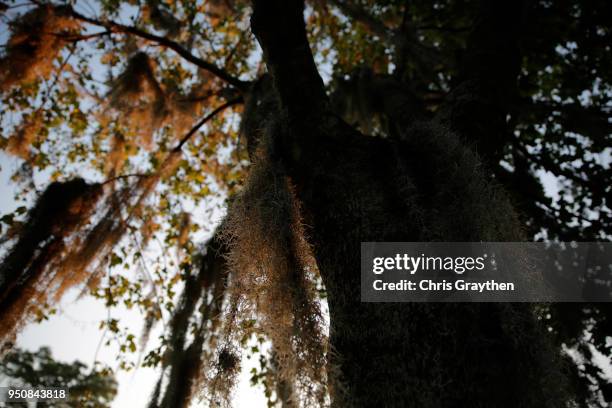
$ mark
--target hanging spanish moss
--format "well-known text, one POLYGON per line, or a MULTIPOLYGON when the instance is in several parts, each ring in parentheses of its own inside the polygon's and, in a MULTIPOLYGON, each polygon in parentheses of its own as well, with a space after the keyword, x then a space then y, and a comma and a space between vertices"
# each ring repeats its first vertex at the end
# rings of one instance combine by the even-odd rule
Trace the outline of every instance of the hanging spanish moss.
MULTIPOLYGON (((93 289, 97 287, 99 282, 100 262, 106 258, 125 233, 126 229, 120 219, 106 218, 97 223, 86 235, 83 239, 79 239, 71 251, 67 254, 65 258, 57 267, 62 271, 61 275, 64 277, 53 297, 55 301, 59 301, 68 289, 75 287, 82 283, 86 282, 88 289, 93 289)), ((113 216, 113 210, 108 210, 107 215, 113 216)))
POLYGON ((210 20, 211 24, 214 26, 216 26, 223 21, 232 17, 240 8, 244 6, 246 2, 242 0, 211 0, 206 2, 205 3, 205 11, 210 20))
POLYGON ((280 405, 281 408, 289 408, 298 407, 294 388, 292 382, 285 380, 279 373, 279 366, 278 364, 274 345, 272 345, 272 349, 269 358, 269 366, 267 371, 267 375, 270 387, 276 391, 276 403, 280 405))
POLYGON ((216 235, 208 242, 206 253, 193 263, 200 266, 195 274, 189 273, 184 277, 185 285, 170 324, 170 330, 167 350, 162 361, 162 373, 151 399, 149 408, 187 408, 195 393, 207 378, 204 372, 215 369, 218 363, 216 356, 208 350, 215 348, 219 334, 221 310, 225 295, 226 281, 226 273, 223 244, 216 235), (162 379, 166 379, 166 384, 162 391, 162 379))
POLYGON ((322 320, 313 280, 317 271, 310 247, 306 241, 300 215, 299 205, 288 179, 283 172, 280 164, 272 162, 265 147, 260 149, 244 189, 231 205, 226 225, 223 233, 230 249, 228 259, 229 268, 232 274, 229 289, 237 304, 235 316, 229 315, 235 330, 240 331, 240 321, 257 316, 263 330, 275 346, 276 359, 280 379, 294 386, 296 402, 300 405, 322 405, 325 393, 325 340, 322 329, 322 320))
POLYGON ((168 10, 166 5, 162 1, 156 0, 147 0, 142 10, 143 18, 150 20, 153 25, 157 30, 164 31, 168 37, 173 38, 180 34, 181 22, 174 17, 172 13, 168 10))
MULTIPOLYGON (((208 98, 195 95, 184 95, 176 89, 170 87, 164 88, 157 80, 155 74, 155 62, 150 56, 143 52, 138 52, 130 57, 124 70, 110 85, 111 89, 109 93, 109 106, 119 120, 120 124, 128 134, 113 135, 107 169, 110 174, 117 173, 127 158, 129 151, 128 147, 137 145, 149 150, 152 146, 155 132, 165 127, 176 137, 181 137, 193 127, 194 120, 200 116, 208 98)), ((106 110, 98 117, 101 122, 108 123, 110 116, 106 110)))
POLYGON ((187 242, 189 237, 189 233, 192 225, 190 214, 186 212, 182 212, 180 215, 179 226, 179 230, 177 238, 177 242, 179 247, 183 247, 187 242))
MULTIPOLYGON (((155 325, 161 318, 161 309, 158 303, 154 303, 153 304, 152 310, 148 310, 145 316, 143 326, 139 338, 139 349, 141 354, 139 357, 139 362, 141 361, 142 353, 146 348, 149 342, 150 336, 153 329, 155 325)), ((156 293, 152 290, 150 294, 146 297, 153 302, 155 302, 154 295, 156 293)))
POLYGON ((111 85, 110 98, 111 96, 111 103, 115 106, 124 106, 125 99, 139 100, 143 95, 152 97, 154 99, 163 97, 163 92, 154 75, 154 63, 146 53, 142 52, 138 52, 130 57, 124 70, 111 85))
POLYGON ((30 147, 35 140, 37 135, 40 133, 43 127, 43 116, 39 110, 31 115, 25 117, 15 131, 8 139, 6 149, 11 154, 26 160, 30 157, 30 147))
POLYGON ((15 243, 4 258, 0 267, 0 330, 1 342, 10 341, 27 316, 38 311, 39 304, 45 304, 49 292, 63 277, 61 273, 62 269, 54 269, 67 251, 69 237, 85 225, 102 194, 102 184, 89 184, 82 179, 78 178, 65 182, 54 182, 41 194, 23 226, 15 243))
POLYGON ((205 386, 207 399, 211 406, 224 407, 231 407, 231 394, 234 388, 238 375, 241 370, 241 351, 238 346, 230 342, 224 342, 212 355, 211 363, 208 369, 205 386))
POLYGON ((128 61, 125 69, 111 84, 111 90, 109 94, 111 107, 121 113, 124 125, 134 134, 138 136, 137 142, 146 148, 151 148, 153 133, 162 125, 168 114, 166 104, 164 92, 154 75, 155 68, 153 60, 144 52, 136 52, 128 61))
POLYGON ((124 236, 128 230, 130 220, 140 215, 144 205, 161 180, 165 179, 175 171, 180 161, 181 151, 171 151, 154 174, 142 177, 133 185, 114 192, 108 196, 105 204, 106 210, 104 214, 83 239, 78 241, 78 245, 74 246, 72 251, 68 254, 60 267, 70 272, 70 278, 55 298, 59 299, 65 290, 78 284, 86 282, 88 288, 93 289, 97 287, 101 276, 102 266, 106 258, 110 256, 114 247, 124 236))
POLYGON ((5 55, 0 60, 0 91, 6 91, 14 86, 33 81, 38 78, 47 78, 53 70, 53 63, 66 43, 66 37, 78 31, 81 23, 63 14, 63 8, 50 5, 43 5, 33 9, 11 23, 11 36, 7 43, 5 55))
MULTIPOLYGON (((167 90, 166 105, 168 113, 164 123, 169 125, 175 137, 181 137, 193 127, 194 122, 202 113, 205 106, 207 106, 205 99, 196 95, 181 95, 175 91, 167 90)), ((207 83, 199 83, 199 86, 206 87, 207 83)), ((210 104, 210 99, 207 104, 210 104)))
POLYGON ((110 151, 109 155, 106 161, 106 172, 111 178, 117 174, 119 174, 124 165, 127 160, 128 156, 128 148, 125 137, 121 133, 116 132, 112 137, 110 151))
POLYGON ((173 173, 180 160, 181 151, 172 151, 153 174, 142 178, 134 185, 106 194, 106 199, 101 201, 104 191, 104 184, 90 184, 79 178, 64 182, 53 182, 38 199, 20 231, 16 242, 6 255, 0 267, 0 347, 12 342, 18 330, 34 316, 42 317, 46 305, 59 301, 68 289, 87 283, 89 288, 97 287, 101 268, 115 246, 127 232, 130 219, 139 214, 147 199, 161 180, 173 173), (97 222, 91 223, 96 207, 104 209, 97 222))

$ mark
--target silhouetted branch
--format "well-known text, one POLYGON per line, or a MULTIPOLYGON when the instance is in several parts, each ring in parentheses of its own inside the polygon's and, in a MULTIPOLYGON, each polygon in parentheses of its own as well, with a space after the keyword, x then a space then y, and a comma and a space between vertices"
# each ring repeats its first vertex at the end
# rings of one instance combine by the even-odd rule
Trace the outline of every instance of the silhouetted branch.
POLYGON ((89 17, 78 12, 71 7, 67 7, 67 13, 74 18, 95 25, 105 27, 110 31, 131 34, 156 43, 160 45, 171 49, 186 60, 203 69, 211 73, 240 90, 245 90, 248 83, 237 78, 217 66, 194 55, 188 50, 178 43, 165 37, 156 35, 135 27, 121 24, 111 21, 104 21, 89 17))
POLYGON ((242 102, 242 96, 229 101, 226 103, 218 107, 199 121, 180 141, 178 145, 172 151, 177 151, 181 149, 184 144, 205 124, 215 116, 222 111, 226 109, 231 106, 235 105, 242 102))

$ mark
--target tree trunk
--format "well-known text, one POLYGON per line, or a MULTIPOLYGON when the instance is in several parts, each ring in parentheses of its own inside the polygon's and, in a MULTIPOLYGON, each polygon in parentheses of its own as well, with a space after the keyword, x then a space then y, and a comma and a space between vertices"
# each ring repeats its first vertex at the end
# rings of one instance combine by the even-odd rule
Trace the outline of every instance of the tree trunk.
MULTIPOLYGON (((478 117, 469 101, 472 97, 481 103, 494 98, 496 113, 503 108, 504 92, 490 92, 491 81, 478 82, 479 75, 467 75, 471 92, 460 87, 443 113, 433 121, 408 128, 404 122, 397 129, 401 141, 363 136, 332 114, 306 40, 301 1, 255 1, 252 28, 260 43, 279 98, 281 112, 267 126, 285 168, 295 185, 317 262, 327 290, 331 321, 330 386, 333 406, 464 407, 563 407, 562 382, 555 356, 535 319, 531 306, 524 304, 373 304, 360 302, 360 243, 366 241, 517 241, 521 235, 516 217, 507 199, 481 170, 481 163, 462 132, 474 132, 475 144, 481 144, 488 131, 501 129, 490 127, 489 117, 478 117), (449 132, 448 125, 461 134, 449 132)), ((499 44, 489 40, 477 55, 488 59, 487 47, 493 48, 499 44)), ((509 40, 502 27, 501 43, 509 40)), ((495 27, 489 23, 479 29, 495 27)))
MULTIPOLYGON (((411 161, 404 165, 401 157, 409 155, 403 144, 392 145, 381 140, 355 136, 355 140, 336 141, 316 140, 319 148, 304 154, 311 165, 307 174, 297 174, 295 178, 310 234, 316 257, 328 294, 331 324, 332 395, 336 406, 457 407, 469 405, 475 407, 534 407, 559 406, 553 396, 560 381, 556 376, 554 359, 527 304, 373 304, 360 302, 360 243, 364 241, 420 241, 445 239, 449 241, 506 240, 517 239, 512 212, 508 205, 469 163, 474 157, 457 145, 455 155, 431 149, 420 170, 411 168, 414 177, 402 180, 402 172, 411 161), (408 181, 419 176, 427 180, 423 186, 408 181), (461 203, 445 201, 460 196, 461 203), (452 183, 443 183, 450 176, 452 183)), ((413 147, 427 144, 426 139, 453 135, 414 130, 412 136, 423 136, 413 147)), ((438 146, 447 147, 454 143, 443 139, 438 146)))

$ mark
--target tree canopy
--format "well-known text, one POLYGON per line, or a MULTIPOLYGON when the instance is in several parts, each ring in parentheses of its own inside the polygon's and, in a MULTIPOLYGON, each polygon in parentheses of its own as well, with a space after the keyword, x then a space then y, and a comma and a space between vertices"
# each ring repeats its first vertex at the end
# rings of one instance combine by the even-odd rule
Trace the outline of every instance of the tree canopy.
MULTIPOLYGON (((0 218, 4 256, 0 271, 0 345, 7 349, 25 323, 46 319, 69 289, 97 298, 109 308, 137 308, 143 316, 143 328, 126 328, 118 318, 102 321, 101 326, 120 341, 122 367, 129 370, 139 363, 162 368, 162 374, 150 406, 182 406, 197 394, 219 402, 229 396, 243 349, 262 360, 251 380, 264 386, 271 405, 299 392, 305 402, 327 402, 325 362, 327 331, 320 305, 326 296, 291 183, 261 158, 260 135, 273 128, 272 114, 261 108, 280 103, 270 93, 270 66, 251 28, 252 5, 242 0, 122 0, 79 1, 3 0, 0 4, 2 50, 0 56, 0 147, 3 151, 2 171, 10 174, 11 186, 5 188, 18 204, 0 218), (164 325, 164 336, 153 348, 147 344, 153 326, 164 325), (255 270, 259 267, 280 272, 271 277, 255 270), (242 254, 227 256, 228 248, 238 245, 242 254)), ((353 128, 375 139, 398 139, 398 126, 435 117, 454 123, 453 131, 471 136, 464 142, 480 156, 485 174, 506 189, 528 240, 607 241, 611 238, 612 72, 612 5, 609 1, 543 0, 525 3, 520 15, 506 17, 522 21, 514 33, 518 43, 501 49, 487 33, 497 30, 493 23, 479 16, 480 2, 469 0, 409 1, 309 0, 303 12, 309 45, 334 112, 353 128), (468 98, 481 91, 468 85, 474 76, 491 85, 498 107, 468 98), (489 118, 485 126, 470 120, 476 115, 489 118), (500 122, 505 126, 503 134, 490 131, 500 122), (453 92, 459 84, 467 84, 464 93, 453 92)), ((593 356, 612 357, 612 308, 606 304, 586 305, 553 304, 537 306, 557 348, 576 350, 569 374, 579 406, 605 406, 612 401, 612 385, 593 356)), ((308 99, 316 89, 290 89, 294 97, 308 99)), ((276 154, 278 146, 264 146, 276 154)))

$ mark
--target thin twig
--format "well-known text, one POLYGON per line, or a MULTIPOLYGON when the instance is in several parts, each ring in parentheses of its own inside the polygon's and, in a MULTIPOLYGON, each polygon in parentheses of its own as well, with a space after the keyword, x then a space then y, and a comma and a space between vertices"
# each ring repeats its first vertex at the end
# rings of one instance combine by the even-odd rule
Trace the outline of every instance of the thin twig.
POLYGON ((67 41, 75 43, 79 41, 86 40, 112 34, 112 31, 108 30, 99 32, 88 34, 79 35, 75 34, 52 33, 52 35, 59 37, 67 41))
POLYGON ((136 237, 133 232, 130 232, 132 239, 138 250, 139 255, 138 257, 140 261, 142 270, 146 276, 149 280, 151 284, 154 295, 157 300, 160 313, 160 320, 165 331, 167 328, 167 323, 164 317, 163 308, 159 305, 163 304, 162 300, 163 300, 157 289, 155 282, 148 266, 143 255, 144 249, 141 242, 136 237))
POLYGON ((103 185, 113 182, 117 180, 130 178, 135 177, 143 178, 150 177, 150 174, 144 174, 135 173, 131 174, 126 174, 113 177, 106 180, 101 183, 103 185))

